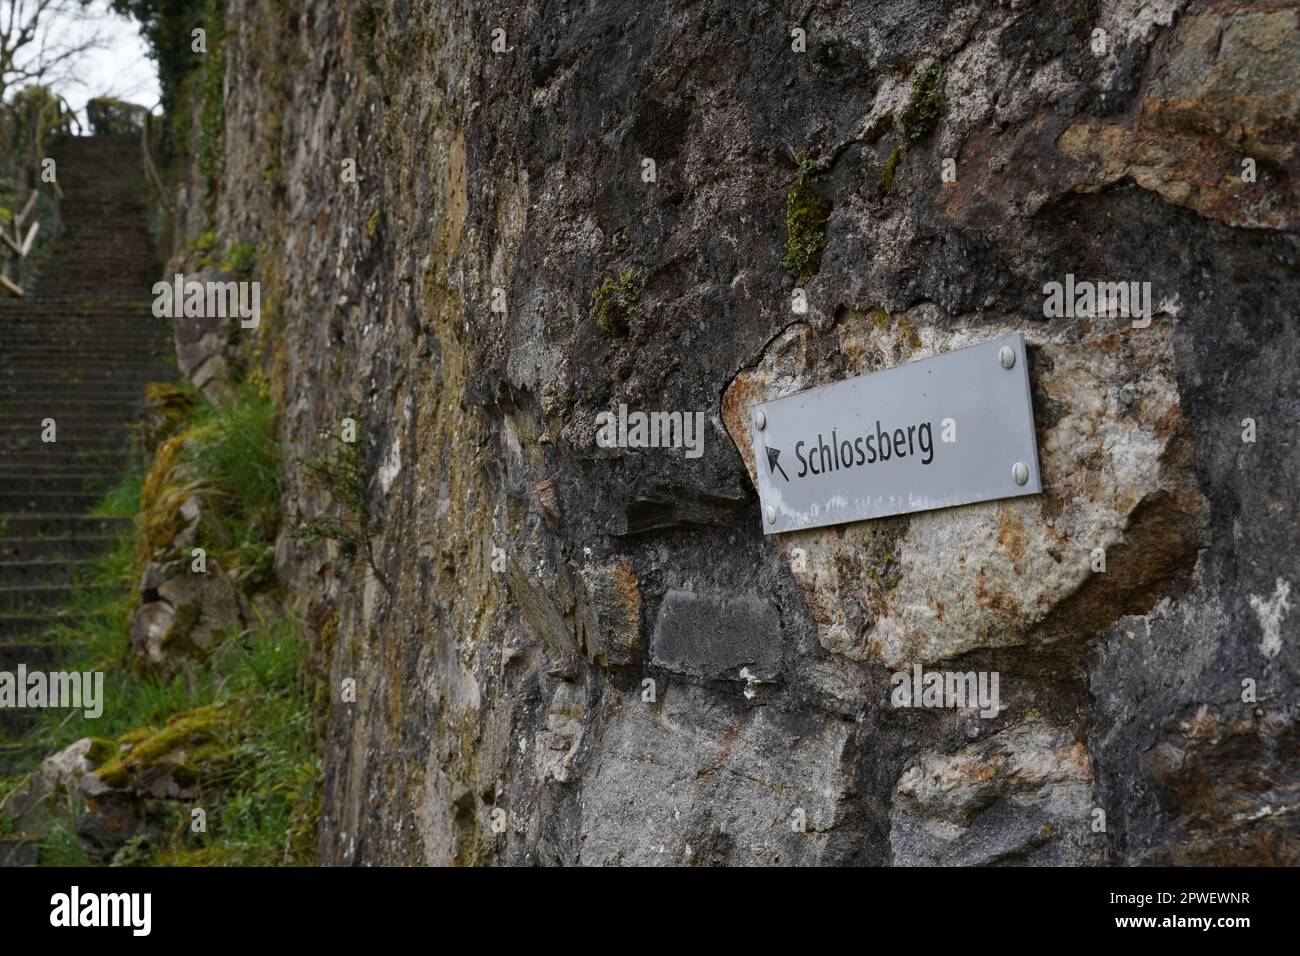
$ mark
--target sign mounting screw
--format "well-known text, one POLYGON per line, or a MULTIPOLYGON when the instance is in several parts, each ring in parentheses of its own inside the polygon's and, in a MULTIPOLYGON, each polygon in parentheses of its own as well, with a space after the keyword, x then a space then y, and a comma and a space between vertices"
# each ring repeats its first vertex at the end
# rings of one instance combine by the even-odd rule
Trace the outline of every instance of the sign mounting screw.
POLYGON ((1008 346, 1003 346, 999 352, 999 358, 1002 368, 1009 369, 1014 366, 1016 357, 1013 349, 1008 346))
POLYGON ((764 430, 766 423, 766 417, 764 412, 760 410, 756 413, 755 423, 758 430, 764 430))
POLYGON ((769 524, 775 523, 776 517, 775 507, 769 505, 766 509, 766 516, 769 524))
POLYGON ((1012 474, 1013 478, 1018 485, 1024 485, 1028 482, 1029 474, 1028 469, 1025 463, 1018 462, 1013 465, 1012 474))

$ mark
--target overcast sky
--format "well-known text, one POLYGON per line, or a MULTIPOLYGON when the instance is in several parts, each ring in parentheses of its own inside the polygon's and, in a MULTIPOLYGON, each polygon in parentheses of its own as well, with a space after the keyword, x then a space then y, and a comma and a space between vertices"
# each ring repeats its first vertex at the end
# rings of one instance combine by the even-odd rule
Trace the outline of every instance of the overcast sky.
POLYGON ((96 96, 107 95, 148 107, 156 105, 160 96, 156 66, 149 56, 137 22, 113 14, 104 0, 98 0, 90 5, 90 15, 80 20, 72 20, 50 25, 68 42, 97 33, 104 41, 104 48, 86 52, 69 70, 69 75, 50 84, 64 96, 85 122, 84 107, 87 100, 96 96))

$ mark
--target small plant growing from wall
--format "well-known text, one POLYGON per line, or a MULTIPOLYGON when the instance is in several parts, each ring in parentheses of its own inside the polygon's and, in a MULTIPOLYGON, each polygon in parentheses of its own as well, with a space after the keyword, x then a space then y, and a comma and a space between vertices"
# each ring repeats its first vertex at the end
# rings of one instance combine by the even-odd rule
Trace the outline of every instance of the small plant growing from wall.
POLYGON ((330 541, 338 544, 345 563, 349 563, 361 557, 385 590, 389 590, 388 582, 378 567, 371 540, 380 530, 371 512, 369 491, 373 474, 366 457, 363 437, 359 428, 354 441, 345 441, 337 435, 328 436, 332 446, 316 457, 300 460, 310 483, 328 492, 338 510, 338 514, 295 518, 293 536, 309 542, 330 541))
POLYGON ((898 125, 904 143, 908 145, 915 144, 934 128, 939 118, 943 103, 944 77, 947 64, 947 57, 938 57, 927 69, 918 80, 906 106, 899 116, 898 125))
POLYGON ((635 311, 641 292, 641 277, 634 268, 622 268, 617 275, 607 275, 593 293, 592 313, 596 318, 598 327, 608 335, 618 338, 625 336, 629 328, 629 319, 635 311))

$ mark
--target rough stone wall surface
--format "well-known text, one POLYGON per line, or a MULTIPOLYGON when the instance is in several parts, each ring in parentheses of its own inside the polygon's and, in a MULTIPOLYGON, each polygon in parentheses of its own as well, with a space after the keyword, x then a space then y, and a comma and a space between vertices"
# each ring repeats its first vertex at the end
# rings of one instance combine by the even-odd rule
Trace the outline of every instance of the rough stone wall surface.
MULTIPOLYGON (((416 2, 318 4, 233 0, 227 6, 226 184, 218 222, 226 239, 260 243, 265 319, 249 350, 276 388, 286 459, 314 454, 347 415, 364 423, 380 578, 331 547, 283 540, 276 559, 337 685, 355 678, 357 702, 332 701, 326 724, 322 863, 793 863, 798 864, 1300 862, 1300 616, 1298 305, 1300 12, 1290 3, 1105 0, 838 3, 416 2), (751 403, 1013 332, 1027 334, 1043 494, 772 537, 762 536, 745 411, 751 403), (1000 674, 1000 712, 891 707, 891 674, 917 666, 1000 674), (1148 328, 1108 315, 1044 319, 1043 284, 1066 277, 1151 282, 1154 313, 1148 328), (597 447, 597 415, 619 408, 703 413, 704 452, 597 447), (784 269, 786 201, 802 160, 829 207, 824 252, 801 278, 784 269), (640 289, 621 336, 598 324, 593 293, 629 269, 640 289), (901 123, 942 57, 942 91, 915 137, 901 123)), ((292 472, 285 509, 310 514, 329 503, 292 472)))

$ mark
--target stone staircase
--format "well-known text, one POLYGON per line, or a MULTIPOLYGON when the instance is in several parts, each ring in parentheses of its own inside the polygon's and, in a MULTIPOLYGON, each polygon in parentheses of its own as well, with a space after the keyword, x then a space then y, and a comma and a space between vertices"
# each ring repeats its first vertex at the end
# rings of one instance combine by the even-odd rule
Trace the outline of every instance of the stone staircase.
MULTIPOLYGON (((0 297, 0 671, 59 669, 60 647, 47 633, 54 621, 76 623, 74 604, 93 560, 130 527, 130 520, 95 517, 87 514, 125 469, 133 452, 132 433, 141 412, 146 382, 174 380, 169 323, 151 315, 152 284, 157 280, 139 141, 134 135, 68 138, 52 149, 63 194, 63 231, 34 290, 25 298, 0 297), (42 442, 43 420, 56 420, 56 442, 42 442)), ((36 719, 32 711, 0 710, 0 774, 43 757, 43 745, 25 738, 36 719)), ((34 862, 34 847, 19 834, 0 835, 0 864, 34 862)))

